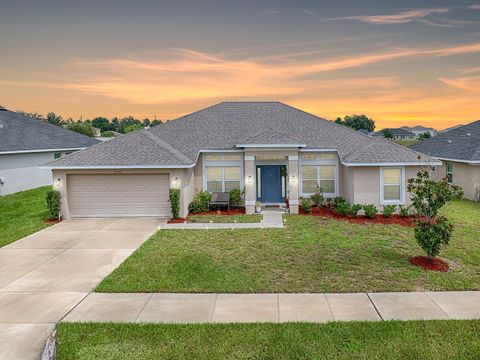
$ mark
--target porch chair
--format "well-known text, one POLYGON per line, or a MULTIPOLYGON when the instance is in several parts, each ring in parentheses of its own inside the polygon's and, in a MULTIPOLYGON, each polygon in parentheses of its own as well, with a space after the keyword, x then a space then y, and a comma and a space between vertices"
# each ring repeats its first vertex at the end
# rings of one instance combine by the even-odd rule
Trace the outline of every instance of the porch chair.
POLYGON ((211 199, 209 202, 209 210, 212 205, 217 206, 227 206, 228 210, 230 210, 230 194, 225 192, 213 192, 211 195, 211 199))

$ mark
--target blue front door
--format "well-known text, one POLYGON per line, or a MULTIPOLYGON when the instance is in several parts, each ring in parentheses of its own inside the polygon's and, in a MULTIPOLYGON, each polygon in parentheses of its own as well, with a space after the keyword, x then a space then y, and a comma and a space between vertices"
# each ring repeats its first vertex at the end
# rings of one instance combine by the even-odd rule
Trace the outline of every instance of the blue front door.
POLYGON ((283 202, 282 195, 282 186, 281 165, 258 165, 257 168, 257 182, 259 179, 259 187, 257 187, 257 199, 264 203, 278 203, 283 202))

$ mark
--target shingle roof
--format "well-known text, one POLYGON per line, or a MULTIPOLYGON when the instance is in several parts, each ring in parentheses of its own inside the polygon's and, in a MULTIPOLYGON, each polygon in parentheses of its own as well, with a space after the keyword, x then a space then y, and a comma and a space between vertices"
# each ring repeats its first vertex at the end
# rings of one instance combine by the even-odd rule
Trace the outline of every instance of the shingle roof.
POLYGON ((376 135, 380 135, 383 136, 383 131, 388 130, 392 133, 393 136, 410 136, 415 137, 415 134, 411 132, 401 128, 386 128, 388 129, 383 129, 375 133, 376 135))
POLYGON ((99 141, 81 134, 32 118, 7 110, 0 110, 0 152, 33 151, 37 151, 51 149, 82 149, 98 143, 99 141))
POLYGON ((256 134, 248 139, 243 141, 239 145, 262 145, 271 144, 294 145, 305 146, 305 144, 300 140, 293 137, 271 128, 268 129, 257 134, 256 134), (271 142, 275 140, 275 143, 271 142))
POLYGON ((123 136, 70 155, 47 165, 58 167, 93 166, 97 167, 121 165, 162 166, 194 164, 200 150, 216 150, 235 149, 237 144, 262 141, 262 143, 278 144, 286 141, 305 144, 309 149, 336 149, 343 163, 417 163, 420 154, 412 150, 385 140, 373 138, 279 102, 223 102, 158 126, 123 136))
POLYGON ((446 159, 452 159, 468 161, 480 161, 480 120, 458 127, 446 132, 412 145, 411 148, 415 150, 431 156, 446 159))

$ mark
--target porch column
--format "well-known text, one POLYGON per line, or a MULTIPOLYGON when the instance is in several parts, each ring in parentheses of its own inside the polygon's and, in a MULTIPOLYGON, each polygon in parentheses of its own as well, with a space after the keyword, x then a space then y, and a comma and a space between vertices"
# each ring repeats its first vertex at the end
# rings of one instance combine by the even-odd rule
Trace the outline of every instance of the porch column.
POLYGON ((247 214, 252 214, 255 212, 256 194, 256 187, 255 164, 255 156, 245 155, 244 158, 244 173, 245 179, 244 177, 245 191, 245 205, 247 214))
POLYGON ((290 210, 290 214, 298 214, 299 210, 299 181, 298 170, 299 172, 298 165, 298 154, 293 156, 288 156, 288 194, 290 210))

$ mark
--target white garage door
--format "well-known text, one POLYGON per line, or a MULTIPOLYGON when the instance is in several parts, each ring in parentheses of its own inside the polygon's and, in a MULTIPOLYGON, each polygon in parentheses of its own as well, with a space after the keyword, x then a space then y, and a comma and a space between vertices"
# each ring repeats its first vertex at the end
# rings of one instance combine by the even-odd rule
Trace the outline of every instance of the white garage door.
POLYGON ((168 200, 169 184, 169 174, 81 174, 83 175, 68 175, 68 194, 70 214, 73 217, 136 217, 148 216, 157 217, 170 216, 170 208, 168 200))

